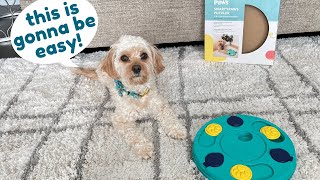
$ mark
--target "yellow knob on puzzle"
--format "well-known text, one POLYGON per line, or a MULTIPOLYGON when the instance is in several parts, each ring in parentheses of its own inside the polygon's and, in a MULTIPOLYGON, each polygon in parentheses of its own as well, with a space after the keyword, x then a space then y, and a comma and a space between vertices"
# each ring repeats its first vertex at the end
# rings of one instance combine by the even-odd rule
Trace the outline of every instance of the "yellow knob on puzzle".
POLYGON ((209 124, 205 129, 205 131, 208 135, 213 136, 218 136, 222 131, 222 126, 218 124, 209 124))
POLYGON ((275 128, 271 126, 265 126, 261 128, 260 131, 263 134, 269 139, 271 140, 275 140, 279 138, 281 135, 281 133, 275 128))
POLYGON ((251 180, 252 176, 252 172, 250 168, 244 165, 236 165, 231 168, 230 173, 232 177, 238 180, 251 180))

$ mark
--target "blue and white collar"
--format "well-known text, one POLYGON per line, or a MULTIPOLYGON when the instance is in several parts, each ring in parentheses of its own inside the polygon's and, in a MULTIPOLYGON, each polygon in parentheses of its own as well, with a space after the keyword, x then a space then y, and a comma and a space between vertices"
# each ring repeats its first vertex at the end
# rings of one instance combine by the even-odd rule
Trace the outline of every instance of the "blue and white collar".
POLYGON ((123 97, 124 94, 128 96, 131 96, 133 98, 138 99, 143 97, 149 93, 150 89, 148 88, 145 89, 142 93, 138 93, 134 91, 129 91, 125 89, 123 83, 119 80, 114 80, 114 81, 116 85, 116 90, 117 90, 120 97, 123 97))

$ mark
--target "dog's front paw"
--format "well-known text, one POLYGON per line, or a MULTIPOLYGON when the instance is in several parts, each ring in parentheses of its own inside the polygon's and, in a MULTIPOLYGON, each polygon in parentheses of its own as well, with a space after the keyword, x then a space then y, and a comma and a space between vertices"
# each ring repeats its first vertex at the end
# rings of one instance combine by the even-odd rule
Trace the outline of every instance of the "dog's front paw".
POLYGON ((149 159, 149 158, 153 157, 154 152, 154 148, 153 143, 152 143, 148 141, 142 141, 140 142, 139 142, 133 145, 133 149, 135 153, 135 154, 144 159, 149 159))
POLYGON ((181 125, 173 125, 175 126, 171 126, 169 129, 168 135, 173 138, 176 139, 186 139, 187 135, 187 131, 185 127, 181 125))

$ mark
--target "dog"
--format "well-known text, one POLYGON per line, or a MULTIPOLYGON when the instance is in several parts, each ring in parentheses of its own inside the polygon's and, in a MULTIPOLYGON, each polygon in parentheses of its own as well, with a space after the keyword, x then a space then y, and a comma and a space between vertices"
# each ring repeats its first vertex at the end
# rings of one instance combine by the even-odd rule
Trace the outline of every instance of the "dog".
POLYGON ((116 107, 114 112, 111 116, 112 125, 120 134, 135 153, 140 157, 146 159, 153 157, 154 151, 153 143, 136 127, 136 121, 150 115, 157 120, 168 136, 177 139, 185 139, 187 136, 186 128, 179 122, 177 114, 172 110, 167 100, 160 95, 156 87, 156 77, 164 71, 165 67, 163 63, 163 58, 159 50, 141 37, 126 35, 120 38, 116 43, 111 46, 105 58, 100 63, 97 69, 75 69, 74 73, 98 80, 108 88, 112 99, 116 107))
POLYGON ((221 39, 227 41, 225 42, 229 42, 230 46, 232 43, 234 38, 233 35, 230 35, 230 36, 226 34, 223 34, 221 38, 221 39))
POLYGON ((224 51, 226 49, 227 45, 226 46, 226 41, 222 39, 219 39, 214 45, 213 51, 224 51))

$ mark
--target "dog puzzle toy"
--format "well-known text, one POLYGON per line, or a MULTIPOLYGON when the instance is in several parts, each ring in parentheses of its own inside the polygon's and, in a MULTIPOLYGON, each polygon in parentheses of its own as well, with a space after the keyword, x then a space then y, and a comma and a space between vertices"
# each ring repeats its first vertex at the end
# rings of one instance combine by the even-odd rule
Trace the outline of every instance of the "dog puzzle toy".
POLYGON ((270 51, 275 51, 276 47, 278 25, 281 0, 205 0, 205 28, 204 39, 205 43, 204 50, 204 57, 205 61, 214 62, 242 63, 255 64, 272 65, 275 59, 273 56, 266 56, 266 53, 270 51), (228 53, 227 49, 222 53, 213 53, 216 49, 216 43, 222 39, 229 46, 234 45, 239 47, 233 49, 237 51, 236 55, 234 52, 228 53))
POLYGON ((229 56, 236 56, 237 53, 238 52, 232 49, 228 49, 227 53, 228 53, 229 56))
POLYGON ((235 116, 222 116, 212 120, 205 124, 198 132, 194 140, 192 154, 194 161, 198 168, 205 176, 211 180, 262 180, 266 179, 271 180, 286 180, 290 179, 294 172, 296 167, 296 157, 294 145, 286 133, 278 127, 270 122, 254 116, 244 115, 237 115, 235 116))

